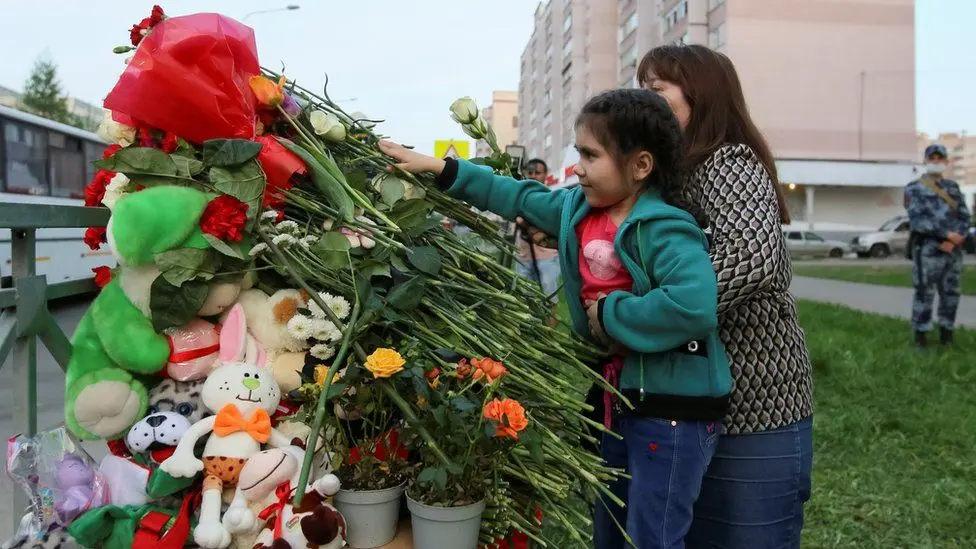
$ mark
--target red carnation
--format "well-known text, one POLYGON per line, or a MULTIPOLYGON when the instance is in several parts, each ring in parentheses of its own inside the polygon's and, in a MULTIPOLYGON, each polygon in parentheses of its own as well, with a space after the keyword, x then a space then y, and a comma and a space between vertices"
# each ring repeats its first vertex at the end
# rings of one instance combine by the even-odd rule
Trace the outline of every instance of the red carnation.
POLYGON ((137 133, 139 144, 142 147, 155 147, 155 141, 149 129, 145 128, 140 128, 137 133))
POLYGON ((179 146, 178 137, 174 134, 167 131, 161 143, 161 148, 166 154, 171 154, 177 150, 179 146))
POLYGON ((160 22, 164 19, 165 15, 162 8, 158 5, 154 5, 151 12, 150 21, 150 25, 154 26, 160 22))
POLYGON ((122 146, 118 144, 112 144, 107 147, 103 154, 103 158, 107 159, 113 156, 117 152, 122 149, 122 146))
POLYGON ((242 232, 247 220, 248 205, 229 195, 221 195, 210 202, 206 208, 201 219, 201 228, 204 233, 210 234, 222 240, 234 242, 240 242, 244 236, 242 232))
POLYGON ((142 38, 142 32, 144 29, 137 24, 134 24, 130 30, 130 41, 133 46, 138 46, 142 38))
POLYGON ((112 272, 110 267, 106 266, 100 266, 92 269, 92 270, 95 275, 93 280, 97 287, 102 288, 108 284, 112 279, 112 272))
POLYGON ((85 202, 85 206, 90 207, 96 207, 100 205, 104 197, 106 186, 117 173, 105 170, 98 170, 95 174, 91 183, 84 188, 85 202))
POLYGON ((105 227, 91 227, 86 230, 83 241, 94 251, 99 250, 102 243, 107 243, 107 232, 105 227))

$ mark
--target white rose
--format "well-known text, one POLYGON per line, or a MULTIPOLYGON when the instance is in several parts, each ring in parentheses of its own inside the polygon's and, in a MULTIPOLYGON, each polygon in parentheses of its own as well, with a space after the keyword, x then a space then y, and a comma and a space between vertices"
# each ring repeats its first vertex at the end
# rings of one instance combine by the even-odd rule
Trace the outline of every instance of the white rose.
POLYGON ((345 140, 346 134, 346 129, 344 125, 335 114, 325 112, 320 110, 315 110, 309 116, 309 120, 315 133, 333 142, 340 142, 345 140))
POLYGON ((469 124, 475 121, 479 116, 477 105, 470 97, 463 97, 458 99, 449 107, 452 114, 452 118, 460 124, 469 124))
POLYGON ((117 173, 106 186, 105 192, 103 197, 102 204, 112 210, 117 202, 126 194, 125 190, 130 181, 128 177, 121 173, 117 173))
POLYGON ((113 119, 110 111, 106 111, 97 131, 98 135, 104 140, 110 143, 116 143, 123 147, 127 147, 135 141, 136 135, 136 129, 117 122, 113 119))

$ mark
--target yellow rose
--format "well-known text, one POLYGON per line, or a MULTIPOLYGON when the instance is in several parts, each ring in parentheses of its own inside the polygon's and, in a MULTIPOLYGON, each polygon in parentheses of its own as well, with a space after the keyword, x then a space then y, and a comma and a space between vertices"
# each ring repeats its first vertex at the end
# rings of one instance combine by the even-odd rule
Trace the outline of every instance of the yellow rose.
POLYGON ((402 371, 405 361, 402 357, 396 350, 384 348, 380 348, 367 357, 365 365, 366 369, 373 373, 374 378, 388 378, 402 371))

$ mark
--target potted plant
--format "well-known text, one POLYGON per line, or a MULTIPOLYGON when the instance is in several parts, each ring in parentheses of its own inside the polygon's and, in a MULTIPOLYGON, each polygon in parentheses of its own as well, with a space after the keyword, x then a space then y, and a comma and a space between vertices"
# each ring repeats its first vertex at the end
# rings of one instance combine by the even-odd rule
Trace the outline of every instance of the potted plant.
MULTIPOLYGON (((401 419, 396 406, 391 403, 388 395, 376 385, 383 379, 372 376, 370 371, 359 367, 348 368, 333 380, 333 386, 342 389, 333 406, 336 436, 332 444, 342 458, 336 472, 342 483, 342 489, 335 497, 335 504, 346 519, 349 546, 356 549, 368 549, 385 545, 395 538, 400 515, 402 497, 412 470, 401 431, 401 419)), ((367 358, 367 364, 379 368, 380 374, 394 372, 404 364, 398 352, 384 347, 377 350, 367 358)))
POLYGON ((440 453, 432 452, 427 444, 418 447, 418 475, 408 488, 407 501, 412 517, 414 547, 450 547, 460 549, 475 549, 478 544, 482 516, 488 500, 500 490, 499 479, 506 455, 518 444, 519 436, 530 425, 525 410, 518 401, 505 397, 502 385, 507 372, 503 364, 490 358, 480 358, 469 361, 463 359, 452 367, 445 362, 416 364, 409 374, 423 381, 416 384, 418 424, 408 424, 407 429, 423 426, 432 436, 440 453))

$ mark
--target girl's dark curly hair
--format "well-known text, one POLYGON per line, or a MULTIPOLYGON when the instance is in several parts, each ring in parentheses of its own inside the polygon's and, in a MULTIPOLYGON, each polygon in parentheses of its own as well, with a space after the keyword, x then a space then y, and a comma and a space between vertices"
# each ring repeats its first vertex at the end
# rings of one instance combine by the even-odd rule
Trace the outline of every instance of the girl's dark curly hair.
POLYGON ((666 101, 654 92, 641 89, 616 89, 604 92, 592 98, 586 103, 576 121, 576 127, 586 127, 595 137, 601 145, 613 154, 620 166, 624 165, 629 155, 641 151, 648 151, 654 157, 654 167, 647 181, 647 185, 659 189, 665 201, 692 214, 701 227, 707 227, 707 218, 699 205, 686 200, 682 191, 686 181, 682 172, 683 158, 682 131, 672 111, 666 101))

